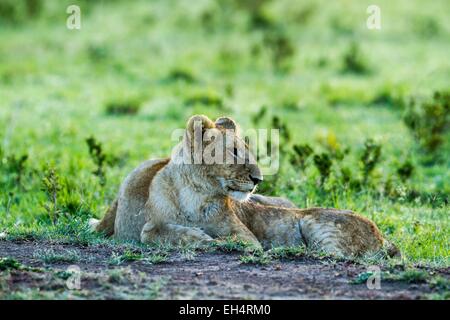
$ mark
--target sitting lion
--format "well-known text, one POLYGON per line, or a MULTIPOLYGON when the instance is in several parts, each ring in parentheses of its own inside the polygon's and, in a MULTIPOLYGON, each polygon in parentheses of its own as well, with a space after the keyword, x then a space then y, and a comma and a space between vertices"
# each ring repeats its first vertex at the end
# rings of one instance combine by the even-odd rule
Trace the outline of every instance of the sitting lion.
POLYGON ((377 252, 385 248, 390 255, 398 254, 398 250, 384 239, 373 222, 350 211, 344 210, 316 208, 298 209, 289 201, 285 199, 254 194, 257 185, 263 178, 258 166, 249 161, 249 150, 240 138, 234 121, 229 118, 220 118, 213 122, 204 115, 190 117, 182 141, 175 147, 170 159, 158 159, 146 161, 128 175, 122 184, 117 198, 101 221, 92 219, 91 226, 95 230, 123 240, 133 240, 148 243, 155 241, 166 241, 172 243, 201 243, 208 242, 216 238, 231 236, 250 243, 256 247, 289 246, 302 244, 319 249, 331 254, 348 257, 377 252), (195 150, 199 145, 204 149, 222 150, 225 155, 236 161, 221 163, 208 161, 195 150), (219 138, 222 134, 231 137, 232 143, 225 143, 219 138))

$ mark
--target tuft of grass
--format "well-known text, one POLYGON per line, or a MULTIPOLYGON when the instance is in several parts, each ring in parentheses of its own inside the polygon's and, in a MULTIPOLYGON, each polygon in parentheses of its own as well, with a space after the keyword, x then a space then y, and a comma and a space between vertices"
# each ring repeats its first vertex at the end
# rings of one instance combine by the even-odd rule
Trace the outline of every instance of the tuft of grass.
POLYGON ((292 152, 290 161, 293 166, 299 166, 301 170, 305 170, 307 162, 307 161, 314 152, 313 148, 308 144, 295 144, 293 147, 293 154, 292 152))
POLYGON ((210 247, 211 249, 226 252, 243 252, 252 249, 252 245, 250 243, 237 239, 233 237, 226 237, 228 238, 217 240, 211 242, 210 247))
POLYGON ((358 274, 355 278, 350 281, 351 284, 362 284, 367 283, 368 279, 373 276, 374 276, 375 273, 373 272, 365 272, 358 274))
POLYGON ((16 260, 12 258, 6 257, 0 257, 0 271, 15 270, 19 270, 23 267, 21 263, 16 260))
MULTIPOLYGON (((423 283, 427 282, 430 278, 429 274, 423 270, 415 269, 407 269, 407 270, 395 273, 387 272, 381 272, 381 281, 396 282, 404 282, 412 284, 413 283, 423 283)), ((364 272, 357 275, 351 282, 353 284, 359 284, 366 283, 369 278, 375 274, 372 272, 364 272)))
POLYGON ((306 250, 304 246, 296 246, 294 247, 279 247, 273 248, 268 251, 268 254, 274 259, 294 259, 305 256, 306 252, 306 250))
POLYGON ((258 112, 254 114, 251 118, 253 124, 255 125, 259 125, 268 113, 267 106, 262 106, 258 111, 258 112))
POLYGON ((272 258, 270 254, 261 250, 256 250, 258 251, 251 252, 244 255, 240 256, 240 262, 243 264, 262 265, 266 265, 272 262, 272 258))
POLYGON ((122 254, 116 253, 118 252, 113 252, 109 260, 109 264, 112 265, 121 265, 122 263, 129 262, 139 261, 143 259, 144 255, 140 252, 133 251, 129 249, 126 249, 122 254))
POLYGON ((187 245, 180 247, 180 251, 179 249, 181 255, 184 260, 192 261, 195 260, 196 254, 196 249, 198 248, 193 246, 187 245))
POLYGON ((169 258, 169 254, 167 252, 163 252, 159 251, 160 252, 153 253, 149 255, 149 256, 145 258, 146 261, 152 264, 159 264, 167 262, 169 258))
POLYGON ((154 300, 159 298, 161 293, 161 289, 166 285, 167 281, 167 279, 165 278, 159 278, 151 283, 144 294, 146 300, 154 300))
MULTIPOLYGON (((22 179, 25 173, 26 169, 26 163, 29 157, 28 154, 24 154, 20 156, 18 156, 14 154, 6 156, 5 161, 6 172, 10 175, 14 175, 15 176, 14 180, 16 185, 20 187, 22 182, 22 179)), ((0 159, 2 158, 0 152, 0 159)))
POLYGON ((320 174, 320 184, 322 187, 330 175, 331 171, 332 161, 330 155, 327 153, 320 153, 322 154, 318 154, 314 155, 313 160, 314 160, 314 164, 319 172, 320 174))
POLYGON ((273 116, 272 119, 272 128, 277 129, 280 131, 281 138, 283 139, 286 144, 290 142, 291 138, 291 132, 289 128, 286 123, 287 122, 282 121, 279 116, 273 116))
POLYGON ((256 250, 248 252, 244 255, 240 256, 240 262, 244 264, 249 264, 266 265, 276 260, 296 259, 302 257, 304 257, 309 254, 304 246, 296 246, 294 247, 276 247, 271 249, 267 251, 260 250, 256 250))
POLYGON ((437 37, 441 32, 441 26, 439 22, 433 17, 420 15, 421 16, 417 16, 412 19, 412 27, 415 32, 422 38, 427 39, 437 37))
POLYGON ((409 269, 398 274, 395 274, 391 277, 387 279, 396 281, 394 280, 410 283, 425 283, 429 278, 429 277, 428 273, 422 270, 413 269, 409 269))
POLYGON ((371 139, 367 139, 364 144, 364 150, 360 158, 361 164, 362 164, 363 182, 367 183, 370 174, 375 168, 378 163, 379 163, 381 154, 381 145, 377 144, 371 139))
POLYGON ((288 36, 286 32, 279 28, 274 28, 265 33, 264 38, 264 45, 268 48, 271 55, 271 59, 272 65, 275 71, 281 73, 285 73, 291 70, 291 61, 295 54, 295 48, 291 40, 288 36))
POLYGON ((92 173, 99 178, 100 185, 103 186, 106 184, 106 177, 105 168, 107 157, 104 151, 101 143, 96 140, 93 135, 85 140, 88 147, 89 154, 92 160, 96 164, 96 169, 92 173))
POLYGON ((117 100, 111 101, 107 103, 105 109, 105 113, 108 115, 120 116, 121 115, 134 115, 138 113, 141 107, 141 102, 137 99, 130 99, 126 100, 125 99, 121 100, 117 100))
POLYGON ((447 291, 448 294, 450 294, 450 280, 442 276, 434 276, 429 282, 430 286, 435 289, 445 291, 447 291))
POLYGON ((354 42, 349 45, 342 58, 342 72, 347 73, 351 73, 355 74, 360 75, 366 74, 370 72, 370 69, 368 65, 366 60, 363 55, 360 48, 357 43, 354 42))

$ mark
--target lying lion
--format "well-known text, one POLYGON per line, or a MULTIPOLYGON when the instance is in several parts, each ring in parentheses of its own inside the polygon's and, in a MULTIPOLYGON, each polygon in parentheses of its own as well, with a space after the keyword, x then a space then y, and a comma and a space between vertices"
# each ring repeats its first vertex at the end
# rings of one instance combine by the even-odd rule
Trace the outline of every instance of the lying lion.
POLYGON ((290 246, 302 244, 336 255, 348 257, 383 251, 387 251, 390 256, 399 253, 395 246, 387 242, 373 222, 350 211, 344 210, 317 208, 299 209, 287 199, 259 195, 253 193, 257 185, 263 178, 258 165, 250 163, 248 147, 240 139, 234 120, 227 118, 220 118, 213 122, 204 115, 190 117, 182 140, 174 150, 170 159, 158 159, 146 161, 128 175, 122 184, 117 198, 101 221, 92 219, 91 224, 94 230, 124 240, 133 240, 148 243, 156 241, 166 241, 170 243, 205 243, 217 238, 230 236, 249 242, 257 247, 290 246), (235 159, 233 163, 206 163, 203 158, 195 163, 195 148, 197 142, 204 148, 214 148, 235 159), (226 133, 235 144, 223 144, 221 139, 205 139, 206 135, 215 137, 226 133), (195 132, 200 127, 200 136, 195 132))

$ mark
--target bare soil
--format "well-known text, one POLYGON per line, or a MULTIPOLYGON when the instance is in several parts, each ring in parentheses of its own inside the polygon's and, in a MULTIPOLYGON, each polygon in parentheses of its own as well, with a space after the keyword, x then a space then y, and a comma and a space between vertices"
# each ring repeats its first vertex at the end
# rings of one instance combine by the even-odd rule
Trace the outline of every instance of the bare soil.
MULTIPOLYGON (((207 252, 198 252, 193 257, 173 252, 166 262, 156 264, 143 260, 124 262, 119 265, 111 265, 112 257, 121 251, 109 245, 98 245, 84 246, 43 242, 20 242, 0 241, 0 257, 14 258, 22 264, 22 268, 0 271, 0 298, 41 298, 76 299, 80 298, 95 299, 280 299, 420 299, 439 292, 427 282, 417 283, 409 283, 402 281, 381 281, 381 289, 368 289, 366 284, 352 284, 353 280, 360 274, 367 271, 365 266, 347 262, 339 262, 306 258, 299 258, 295 260, 274 261, 266 265, 244 265, 239 258, 243 253, 207 252), (38 253, 46 249, 53 249, 54 253, 65 255, 76 252, 78 258, 74 261, 45 263, 38 253), (77 265, 81 271, 80 285, 79 289, 69 290, 67 286, 67 267, 77 265)), ((450 276, 449 269, 424 269, 431 274, 444 276, 447 280, 450 276)))

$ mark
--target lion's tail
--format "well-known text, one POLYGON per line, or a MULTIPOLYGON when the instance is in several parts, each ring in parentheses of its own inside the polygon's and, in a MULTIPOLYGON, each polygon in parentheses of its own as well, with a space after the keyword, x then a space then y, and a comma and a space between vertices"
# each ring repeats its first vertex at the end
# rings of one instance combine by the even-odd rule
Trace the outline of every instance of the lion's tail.
POLYGON ((89 222, 90 227, 93 232, 101 232, 108 236, 112 236, 114 233, 114 228, 117 210, 118 205, 118 201, 116 198, 104 216, 101 220, 94 219, 90 219, 89 222))

